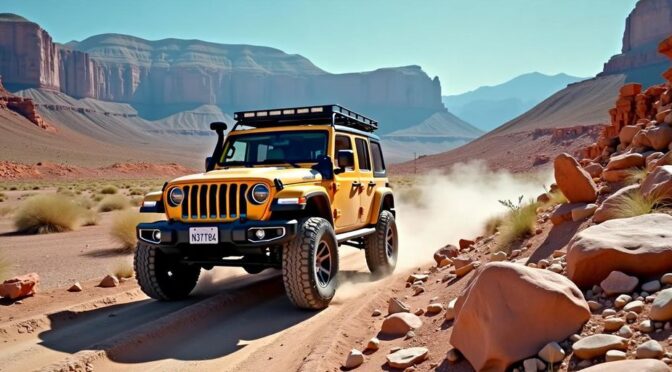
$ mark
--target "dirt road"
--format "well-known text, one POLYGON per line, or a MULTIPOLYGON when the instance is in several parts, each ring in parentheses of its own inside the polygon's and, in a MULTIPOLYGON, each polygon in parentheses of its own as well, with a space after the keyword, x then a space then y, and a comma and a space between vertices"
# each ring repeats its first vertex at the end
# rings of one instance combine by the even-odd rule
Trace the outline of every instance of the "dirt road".
POLYGON ((195 292, 196 296, 188 301, 163 303, 148 299, 133 286, 128 292, 137 292, 130 296, 127 292, 115 295, 109 306, 104 305, 83 306, 50 314, 43 319, 35 318, 2 323, 5 327, 0 329, 0 340, 3 344, 0 356, 0 371, 9 371, 69 368, 68 364, 105 371, 225 370, 250 371, 274 365, 283 370, 299 370, 312 365, 325 363, 324 367, 338 368, 338 362, 319 360, 319 348, 328 348, 331 337, 346 320, 358 313, 375 299, 385 295, 384 281, 366 283, 369 279, 362 253, 343 246, 341 261, 343 286, 332 306, 321 312, 309 312, 295 309, 286 298, 278 272, 270 270, 258 275, 247 275, 237 269, 222 269, 206 273, 195 292), (17 333, 23 324, 31 324, 31 332, 17 333))

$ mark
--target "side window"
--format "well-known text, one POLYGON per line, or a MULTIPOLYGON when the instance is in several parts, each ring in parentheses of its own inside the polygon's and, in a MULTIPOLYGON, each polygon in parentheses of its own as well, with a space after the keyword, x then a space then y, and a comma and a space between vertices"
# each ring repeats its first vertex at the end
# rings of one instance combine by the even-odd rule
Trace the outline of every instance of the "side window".
POLYGON ((371 141, 373 142, 370 142, 373 165, 374 177, 386 177, 386 170, 382 150, 380 143, 371 141))
POLYGON ((356 146, 358 159, 358 163, 360 171, 371 171, 370 158, 366 139, 356 138, 356 146))

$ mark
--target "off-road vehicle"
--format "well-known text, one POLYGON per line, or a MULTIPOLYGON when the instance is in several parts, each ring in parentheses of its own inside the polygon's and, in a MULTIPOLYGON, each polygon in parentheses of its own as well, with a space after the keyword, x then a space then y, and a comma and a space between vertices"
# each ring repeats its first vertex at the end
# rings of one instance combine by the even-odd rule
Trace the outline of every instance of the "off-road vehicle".
POLYGON ((388 181, 380 140, 372 133, 379 127, 377 122, 337 105, 235 112, 235 127, 226 135, 227 124, 219 122, 209 125, 219 136, 212 156, 206 159, 206 172, 175 179, 165 184, 162 191, 146 195, 140 212, 165 213, 167 220, 137 225, 138 244, 134 263, 137 279, 143 291, 154 299, 171 300, 184 298, 194 289, 202 268, 208 270, 216 266, 237 266, 254 275, 269 267, 281 269, 287 295, 297 307, 309 309, 321 309, 327 307, 336 292, 340 245, 347 245, 364 250, 368 269, 377 276, 391 273, 395 268, 398 251, 398 236, 395 220, 394 197, 388 181))

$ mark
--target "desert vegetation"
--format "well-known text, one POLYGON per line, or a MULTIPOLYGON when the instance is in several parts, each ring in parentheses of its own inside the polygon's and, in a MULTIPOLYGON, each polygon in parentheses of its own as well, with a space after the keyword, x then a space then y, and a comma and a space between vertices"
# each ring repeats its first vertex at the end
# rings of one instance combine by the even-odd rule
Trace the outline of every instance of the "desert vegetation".
POLYGON ((127 198, 122 195, 108 195, 101 200, 98 206, 98 210, 101 212, 107 212, 121 210, 128 208, 130 204, 127 198))
POLYGON ((503 250, 508 250, 511 243, 532 234, 535 230, 537 215, 537 210, 539 203, 533 201, 523 202, 524 196, 520 196, 516 204, 509 200, 499 202, 508 209, 507 213, 503 216, 497 229, 499 233, 497 237, 498 247, 503 250))
POLYGON ((120 245, 121 251, 129 253, 133 252, 137 244, 136 227, 139 223, 156 221, 165 218, 162 214, 142 214, 133 210, 126 210, 124 211, 116 212, 113 219, 110 234, 120 245))
POLYGON ((132 278, 134 274, 134 269, 132 263, 127 259, 119 259, 115 264, 111 273, 118 278, 132 278))
POLYGON ((100 191, 103 195, 104 194, 108 195, 115 194, 118 192, 118 187, 113 185, 107 185, 103 187, 102 187, 100 191))
POLYGON ((46 194, 30 197, 23 202, 15 213, 14 218, 14 223, 18 232, 31 234, 40 233, 47 233, 69 231, 78 227, 80 223, 82 215, 84 209, 78 205, 69 197, 57 194, 46 194))

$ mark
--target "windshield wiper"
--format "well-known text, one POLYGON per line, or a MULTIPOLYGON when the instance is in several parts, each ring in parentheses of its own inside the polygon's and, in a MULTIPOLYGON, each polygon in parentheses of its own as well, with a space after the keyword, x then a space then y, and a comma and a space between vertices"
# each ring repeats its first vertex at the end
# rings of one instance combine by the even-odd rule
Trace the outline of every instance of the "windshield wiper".
POLYGON ((260 164, 270 165, 273 164, 288 164, 295 168, 299 168, 301 167, 298 163, 286 160, 264 160, 264 161, 257 163, 260 164))

